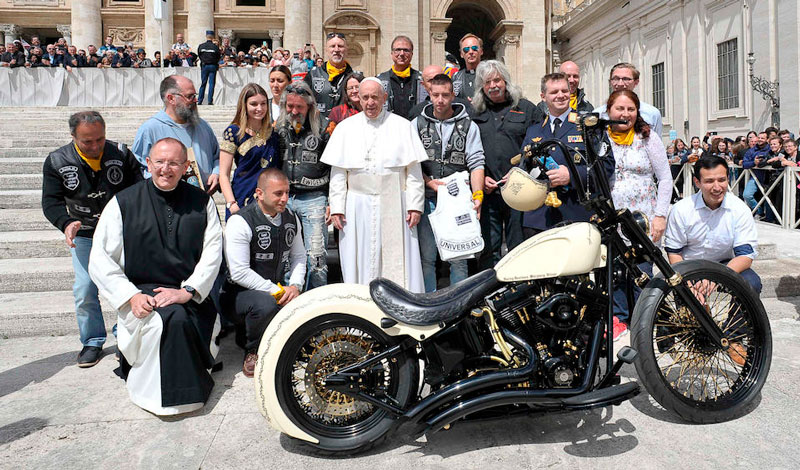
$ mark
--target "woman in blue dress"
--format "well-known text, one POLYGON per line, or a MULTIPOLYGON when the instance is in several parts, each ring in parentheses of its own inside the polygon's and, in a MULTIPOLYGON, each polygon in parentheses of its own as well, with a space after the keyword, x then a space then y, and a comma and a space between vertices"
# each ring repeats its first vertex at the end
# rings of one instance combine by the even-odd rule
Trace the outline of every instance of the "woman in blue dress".
POLYGON ((220 146, 220 188, 226 202, 226 220, 233 214, 254 201, 254 194, 257 184, 257 179, 262 169, 276 166, 278 162, 279 137, 273 130, 269 100, 266 92, 259 84, 251 83, 243 87, 238 101, 236 115, 232 123, 225 129, 220 146), (231 181, 230 175, 233 163, 237 164, 231 181))

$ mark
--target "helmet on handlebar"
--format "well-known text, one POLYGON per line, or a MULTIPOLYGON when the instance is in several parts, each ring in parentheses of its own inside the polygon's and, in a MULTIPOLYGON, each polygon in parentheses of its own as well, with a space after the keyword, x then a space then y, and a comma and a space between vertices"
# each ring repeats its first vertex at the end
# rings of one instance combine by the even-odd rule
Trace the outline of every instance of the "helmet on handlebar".
POLYGON ((505 185, 500 190, 502 198, 513 209, 524 212, 538 209, 544 204, 548 190, 548 186, 544 181, 537 179, 525 171, 517 167, 513 167, 510 172, 508 179, 505 185))

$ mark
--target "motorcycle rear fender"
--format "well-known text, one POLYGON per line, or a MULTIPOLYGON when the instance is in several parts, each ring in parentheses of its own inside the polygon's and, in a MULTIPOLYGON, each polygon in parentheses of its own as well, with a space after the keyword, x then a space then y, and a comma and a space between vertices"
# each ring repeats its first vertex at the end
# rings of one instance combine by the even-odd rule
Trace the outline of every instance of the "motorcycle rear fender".
POLYGON ((595 226, 589 223, 576 223, 545 231, 525 241, 509 252, 495 267, 497 279, 502 282, 520 281, 583 274, 606 265, 607 249, 601 242, 601 234, 595 226))
POLYGON ((276 368, 280 354, 291 335, 303 325, 317 317, 337 313, 359 317, 373 324, 390 336, 410 336, 420 341, 431 336, 440 330, 439 325, 421 326, 408 325, 399 322, 391 328, 385 329, 380 326, 381 319, 387 317, 371 299, 368 286, 352 284, 334 284, 313 289, 299 296, 281 309, 271 321, 262 338, 259 349, 255 383, 258 406, 261 412, 273 428, 295 438, 318 444, 317 439, 300 429, 282 409, 278 400, 276 386, 276 368))

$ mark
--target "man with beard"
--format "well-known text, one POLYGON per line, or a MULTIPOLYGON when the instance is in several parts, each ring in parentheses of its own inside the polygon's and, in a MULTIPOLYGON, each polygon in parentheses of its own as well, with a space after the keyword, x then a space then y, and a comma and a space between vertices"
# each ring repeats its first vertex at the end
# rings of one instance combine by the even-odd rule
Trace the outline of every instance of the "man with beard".
POLYGON ((326 285, 328 272, 327 261, 328 226, 329 221, 328 206, 328 193, 331 167, 320 160, 329 138, 327 131, 328 120, 320 115, 310 89, 304 82, 297 82, 286 87, 280 100, 281 112, 275 126, 280 137, 280 154, 283 170, 288 178, 290 190, 288 206, 299 218, 302 224, 303 236, 307 257, 307 280, 304 284, 306 290, 326 285))
POLYGON ((385 110, 383 106, 387 96, 379 79, 370 76, 360 83, 359 96, 363 111, 341 122, 333 133, 323 155, 322 162, 332 166, 330 184, 330 209, 332 222, 340 232, 339 252, 344 282, 366 284, 378 277, 385 277, 413 292, 423 292, 424 288, 416 229, 424 207, 424 186, 420 163, 427 160, 427 155, 416 131, 407 120, 385 110))
MULTIPOLYGON (((578 112, 591 112, 595 108, 589 101, 585 99, 585 94, 583 89, 579 88, 580 80, 580 68, 574 61, 566 61, 559 66, 559 71, 567 76, 570 93, 570 108, 578 112)), ((537 106, 544 113, 548 112, 547 105, 543 99, 537 106)))
POLYGON ((484 190, 485 196, 482 209, 481 222, 486 247, 479 261, 480 269, 492 268, 500 259, 503 238, 510 251, 523 241, 522 226, 522 213, 511 209, 503 200, 498 189, 502 179, 512 167, 511 158, 518 154, 527 129, 535 122, 541 122, 544 118, 542 112, 528 100, 522 98, 522 91, 512 82, 507 68, 499 61, 489 60, 480 63, 476 70, 476 93, 472 102, 474 110, 473 120, 479 127, 485 155, 485 177, 484 190))
POLYGON ((73 137, 72 142, 50 153, 43 166, 42 209, 47 219, 64 234, 66 243, 70 248, 75 276, 73 287, 76 315, 83 348, 78 357, 78 366, 84 368, 94 366, 100 359, 103 345, 106 339, 106 331, 97 288, 89 278, 88 267, 95 228, 105 204, 119 191, 143 179, 139 162, 125 146, 105 139, 105 122, 97 110, 74 113, 69 120, 70 131, 73 137))
POLYGON ((454 90, 457 96, 472 101, 475 93, 476 70, 481 61, 483 53, 483 40, 471 32, 462 37, 459 43, 460 54, 465 62, 465 67, 457 72, 453 78, 454 90))
POLYGON ((201 408, 209 396, 214 384, 210 374, 218 348, 214 340, 220 328, 216 309, 208 296, 219 270, 222 258, 222 232, 216 207, 211 197, 180 179, 189 165, 186 147, 174 138, 166 137, 156 142, 146 160, 153 178, 138 183, 115 195, 107 204, 96 228, 88 272, 101 293, 118 312, 118 346, 120 353, 120 375, 125 379, 130 399, 138 406, 158 416, 186 413, 201 408))
POLYGON ((414 49, 413 42, 407 36, 399 35, 392 41, 391 50, 393 64, 391 69, 378 75, 378 79, 382 82, 384 89, 388 94, 386 105, 388 111, 410 120, 409 115, 409 110, 420 101, 420 95, 421 77, 420 72, 411 67, 414 49))
POLYGON ((327 118, 332 109, 343 102, 346 84, 343 79, 354 71, 346 60, 347 47, 344 34, 339 33, 328 33, 326 47, 329 60, 321 66, 313 69, 307 74, 304 80, 309 87, 313 91, 318 110, 322 116, 327 118))
MULTIPOLYGON (((219 171, 219 143, 210 125, 199 117, 197 106, 197 94, 191 80, 183 76, 171 75, 162 80, 160 87, 160 96, 166 107, 147 121, 139 128, 131 149, 143 166, 153 144, 166 137, 175 138, 188 148, 199 168, 200 176, 205 183, 207 194, 213 194, 218 189, 219 171)), ((150 173, 145 170, 145 177, 150 177, 150 173)))

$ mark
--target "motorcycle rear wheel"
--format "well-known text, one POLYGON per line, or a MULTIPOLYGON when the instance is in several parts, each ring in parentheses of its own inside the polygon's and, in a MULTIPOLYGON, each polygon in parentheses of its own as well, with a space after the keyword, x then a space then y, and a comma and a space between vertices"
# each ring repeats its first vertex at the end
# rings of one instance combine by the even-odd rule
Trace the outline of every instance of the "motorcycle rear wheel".
MULTIPOLYGON (((337 370, 374 355, 394 345, 398 340, 386 334, 374 325, 357 317, 341 314, 330 314, 306 323, 291 335, 280 354, 276 369, 276 389, 281 408, 296 425, 319 441, 317 444, 305 442, 320 451, 330 454, 363 452, 380 443, 397 424, 397 420, 386 411, 366 402, 326 388, 324 382, 325 377, 337 370)), ((406 353, 381 361, 364 375, 368 394, 384 393, 392 399, 396 407, 404 408, 416 395, 419 365, 406 353)))
POLYGON ((771 331, 767 315, 757 294, 743 278, 722 264, 707 261, 694 260, 677 263, 673 268, 694 286, 694 291, 732 344, 727 351, 713 345, 694 316, 682 303, 672 288, 660 277, 655 278, 643 291, 634 310, 631 345, 639 352, 635 365, 640 379, 648 391, 658 403, 687 421, 698 423, 713 423, 731 420, 750 409, 750 405, 756 400, 765 382, 771 365, 772 347, 771 331))

